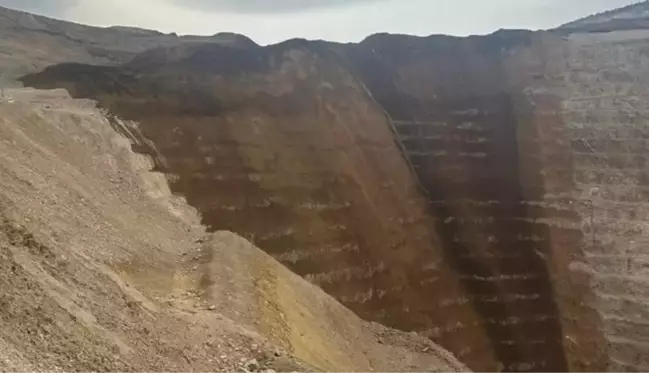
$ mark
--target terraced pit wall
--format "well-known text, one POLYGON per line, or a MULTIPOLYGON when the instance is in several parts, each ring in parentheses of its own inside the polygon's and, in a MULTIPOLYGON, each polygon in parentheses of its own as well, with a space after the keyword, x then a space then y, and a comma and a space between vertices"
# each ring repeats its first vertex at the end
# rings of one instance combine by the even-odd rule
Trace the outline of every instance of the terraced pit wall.
POLYGON ((486 37, 460 39, 441 37, 418 39, 396 36, 375 37, 365 41, 353 58, 358 66, 374 66, 358 70, 376 100, 387 110, 408 158, 429 197, 429 213, 442 240, 446 262, 459 276, 482 320, 498 359, 506 370, 586 370, 602 366, 601 342, 598 338, 598 317, 591 307, 589 281, 565 269, 573 258, 581 257, 582 236, 577 212, 564 208, 574 188, 569 148, 561 145, 565 137, 560 110, 561 101, 557 96, 529 91, 529 84, 544 77, 545 49, 560 48, 557 40, 543 44, 543 38, 527 32, 506 32, 486 37), (576 323, 577 316, 584 324, 576 323))
POLYGON ((649 333, 644 333, 646 288, 642 276, 643 209, 644 113, 641 106, 644 60, 641 43, 570 40, 546 33, 504 32, 485 37, 457 38, 441 37, 421 38, 379 35, 358 44, 345 46, 296 41, 265 48, 234 50, 216 46, 194 46, 184 49, 158 50, 118 69, 61 64, 24 80, 30 86, 67 88, 76 96, 96 98, 116 114, 141 122, 141 134, 150 145, 137 150, 155 156, 157 168, 167 174, 174 190, 200 210, 209 229, 229 229, 247 237, 297 273, 318 284, 363 317, 406 330, 416 330, 440 343, 475 370, 544 371, 626 369, 646 367, 642 352, 649 333))
POLYGON ((595 299, 594 306, 600 313, 608 350, 610 371, 644 371, 649 369, 647 350, 649 346, 649 283, 647 279, 648 253, 646 244, 648 232, 649 173, 647 166, 649 151, 649 109, 647 105, 649 68, 647 41, 649 34, 645 31, 620 31, 601 35, 595 34, 573 35, 567 47, 555 50, 546 67, 548 77, 547 90, 562 98, 561 115, 565 124, 563 141, 573 159, 573 173, 572 208, 580 217, 576 227, 582 231, 584 238, 582 247, 585 255, 581 260, 574 259, 569 265, 571 272, 591 276, 595 299))

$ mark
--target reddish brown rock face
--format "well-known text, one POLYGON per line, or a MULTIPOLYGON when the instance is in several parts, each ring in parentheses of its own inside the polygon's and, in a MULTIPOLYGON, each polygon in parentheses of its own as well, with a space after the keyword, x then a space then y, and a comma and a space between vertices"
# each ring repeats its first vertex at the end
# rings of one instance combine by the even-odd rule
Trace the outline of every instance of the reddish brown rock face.
POLYGON ((296 272, 321 286, 363 317, 406 330, 416 330, 436 340, 475 370, 546 371, 606 369, 600 322, 594 310, 589 277, 567 268, 582 255, 583 233, 574 197, 573 160, 569 144, 561 139, 565 131, 560 94, 526 90, 546 75, 548 50, 562 50, 562 41, 515 32, 465 39, 442 37, 422 38, 375 36, 360 44, 343 46, 295 41, 267 48, 233 49, 217 46, 194 46, 152 52, 119 69, 62 65, 24 79, 27 84, 41 87, 64 86, 75 96, 93 97, 120 116, 140 122, 141 135, 147 139, 137 150, 154 156, 157 168, 168 175, 173 189, 201 212, 204 224, 213 230, 231 230, 247 237, 296 272))

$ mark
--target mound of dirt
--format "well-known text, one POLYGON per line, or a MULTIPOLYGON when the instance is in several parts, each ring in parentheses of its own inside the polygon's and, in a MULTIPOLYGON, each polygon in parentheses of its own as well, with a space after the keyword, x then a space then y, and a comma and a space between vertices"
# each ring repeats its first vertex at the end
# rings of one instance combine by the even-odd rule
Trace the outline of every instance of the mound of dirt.
POLYGON ((70 99, 64 91, 9 90, 12 100, 0 103, 0 287, 0 370, 23 371, 41 370, 62 371, 120 371, 310 370, 459 371, 467 369, 450 355, 426 339, 364 322, 321 290, 301 279, 245 240, 229 232, 204 233, 198 214, 181 199, 172 196, 163 175, 150 172, 153 161, 130 150, 136 127, 105 115, 90 101, 70 99))

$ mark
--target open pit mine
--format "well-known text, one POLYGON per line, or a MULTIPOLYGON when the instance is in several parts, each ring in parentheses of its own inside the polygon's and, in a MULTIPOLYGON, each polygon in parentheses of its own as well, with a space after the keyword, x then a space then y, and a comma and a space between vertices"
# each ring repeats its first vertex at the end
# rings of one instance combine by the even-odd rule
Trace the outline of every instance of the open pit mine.
POLYGON ((0 57, 0 65, 20 88, 11 88, 12 101, 0 103, 0 214, 0 264, 0 343, 9 354, 0 353, 0 368, 13 369, 236 369, 318 370, 633 371, 649 371, 649 23, 647 2, 542 31, 502 30, 486 36, 459 37, 376 34, 354 45, 296 39, 264 47, 242 36, 180 37, 143 30, 91 28, 4 9, 0 25, 10 37, 0 43, 12 57, 0 57), (64 343, 86 345, 97 364, 82 365, 66 349, 38 338, 66 326, 75 329, 64 343), (25 65, 34 55, 17 45, 25 39, 56 51, 25 65), (187 329, 211 341, 199 351, 187 336, 168 342, 187 329), (101 304, 104 293, 118 300, 110 317, 101 304), (226 323, 233 337, 215 336, 210 327, 226 323), (44 331, 34 327, 35 317, 50 319, 53 326, 44 331), (49 158, 60 160, 61 172, 39 164, 49 158), (255 358, 255 368, 225 358, 255 358), (85 270, 93 273, 87 286, 77 277, 85 270), (7 270, 25 277, 20 284, 7 270))

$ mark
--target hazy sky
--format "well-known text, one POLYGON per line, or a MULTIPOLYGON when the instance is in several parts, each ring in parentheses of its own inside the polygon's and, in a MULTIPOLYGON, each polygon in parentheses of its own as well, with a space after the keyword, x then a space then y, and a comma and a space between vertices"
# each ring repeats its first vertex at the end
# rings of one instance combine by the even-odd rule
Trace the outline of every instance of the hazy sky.
POLYGON ((358 41, 371 34, 379 32, 403 33, 425 35, 441 33, 456 35, 483 34, 492 32, 500 28, 520 28, 533 29, 550 28, 590 14, 619 7, 633 3, 638 0, 0 0, 0 5, 25 10, 87 24, 102 26, 118 25, 135 26, 182 34, 213 34, 226 31, 245 34, 261 44, 272 43, 295 37, 341 41, 358 41))

